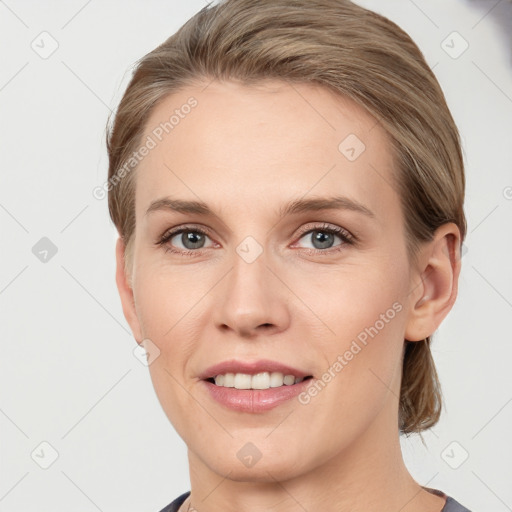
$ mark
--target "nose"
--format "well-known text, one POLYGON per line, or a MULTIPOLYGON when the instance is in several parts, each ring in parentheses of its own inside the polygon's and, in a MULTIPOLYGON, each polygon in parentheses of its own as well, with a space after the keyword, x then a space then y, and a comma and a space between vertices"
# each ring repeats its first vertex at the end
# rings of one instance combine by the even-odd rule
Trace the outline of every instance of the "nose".
POLYGON ((278 271, 269 269, 265 251, 256 260, 249 263, 235 253, 233 260, 233 267, 223 280, 222 286, 217 287, 217 296, 215 297, 214 316, 215 325, 221 330, 230 331, 238 337, 254 337, 260 334, 266 335, 278 333, 288 328, 290 321, 290 312, 288 306, 289 294, 285 285, 276 275, 278 271))

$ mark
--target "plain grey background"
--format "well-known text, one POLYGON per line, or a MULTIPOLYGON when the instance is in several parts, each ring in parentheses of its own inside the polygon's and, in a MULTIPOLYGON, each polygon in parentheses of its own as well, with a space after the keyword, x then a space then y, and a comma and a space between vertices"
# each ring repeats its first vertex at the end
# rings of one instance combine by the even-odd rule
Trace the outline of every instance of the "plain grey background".
MULTIPOLYGON (((1 253, 0 280, 0 317, 2 352, 0 359, 0 511, 52 510, 155 512, 189 488, 186 449, 160 408, 146 368, 134 354, 136 345, 123 316, 114 279, 114 246, 116 234, 107 212, 107 201, 94 199, 92 190, 106 181, 105 123, 110 110, 116 107, 127 84, 132 63, 166 39, 204 5, 205 1, 33 1, 0 0, 0 139, 2 150, 0 199, 1 253)), ((474 511, 501 512, 512 510, 511 463, 512 387, 510 365, 512 358, 512 276, 510 271, 512 202, 512 4, 507 0, 365 0, 358 3, 382 13, 403 27, 421 48, 439 80, 462 136, 467 168, 466 212, 469 224, 458 301, 434 339, 433 350, 444 391, 445 409, 439 425, 425 435, 426 448, 416 436, 402 440, 405 459, 414 477, 423 485, 441 489, 474 511)))

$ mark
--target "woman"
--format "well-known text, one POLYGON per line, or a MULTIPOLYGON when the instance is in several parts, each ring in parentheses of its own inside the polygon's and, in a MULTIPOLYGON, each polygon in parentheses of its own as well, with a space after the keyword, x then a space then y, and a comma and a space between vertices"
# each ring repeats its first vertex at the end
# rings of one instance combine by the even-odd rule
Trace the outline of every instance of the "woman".
POLYGON ((465 182, 459 135, 440 87, 415 43, 391 21, 349 2, 336 0, 228 0, 200 11, 175 34, 139 61, 107 136, 109 159, 109 210, 118 231, 116 278, 123 310, 135 338, 147 351, 151 377, 162 408, 188 448, 191 490, 173 501, 164 511, 341 511, 459 512, 468 510, 441 490, 422 487, 408 472, 401 453, 398 435, 424 431, 437 423, 441 409, 440 388, 430 350, 430 339, 456 300, 461 246, 467 229, 463 208, 465 182))

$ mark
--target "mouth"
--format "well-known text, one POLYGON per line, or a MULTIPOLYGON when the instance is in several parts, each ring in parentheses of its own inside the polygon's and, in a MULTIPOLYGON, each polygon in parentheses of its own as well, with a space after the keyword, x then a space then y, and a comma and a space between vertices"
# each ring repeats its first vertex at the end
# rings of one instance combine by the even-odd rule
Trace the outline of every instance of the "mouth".
POLYGON ((291 386, 312 378, 312 375, 300 376, 296 376, 292 374, 285 374, 281 372, 269 372, 267 371, 254 374, 242 373, 229 373, 219 374, 213 377, 202 379, 218 387, 233 388, 240 390, 264 390, 272 388, 279 388, 285 386, 291 386))
POLYGON ((209 397, 224 407, 237 412, 254 414, 259 413, 265 413, 276 407, 289 403, 296 397, 305 391, 314 377, 310 375, 297 377, 292 374, 284 374, 280 372, 260 372, 256 374, 229 373, 219 374, 214 377, 203 379, 204 389, 209 397))
POLYGON ((198 377, 203 383, 208 396, 221 405, 231 410, 246 413, 264 413, 278 406, 288 403, 307 388, 314 376, 310 373, 282 363, 277 360, 262 360, 244 361, 231 359, 214 365, 203 371, 198 377))

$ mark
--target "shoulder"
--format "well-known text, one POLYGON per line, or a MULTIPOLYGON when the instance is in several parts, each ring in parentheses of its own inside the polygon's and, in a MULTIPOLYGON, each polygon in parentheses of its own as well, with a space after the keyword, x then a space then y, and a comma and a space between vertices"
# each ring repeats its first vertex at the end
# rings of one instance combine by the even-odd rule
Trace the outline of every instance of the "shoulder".
MULTIPOLYGON (((446 496, 446 502, 441 512, 472 512, 453 498, 444 494, 438 491, 439 495, 443 495, 446 496)), ((177 498, 163 509, 159 512, 177 512, 179 508, 190 494, 190 490, 189 492, 184 493, 177 498)))
POLYGON ((470 510, 465 507, 453 498, 449 496, 447 496, 446 503, 441 512, 471 512, 470 510))
POLYGON ((422 486, 425 490, 431 493, 446 499, 445 504, 441 512, 472 512, 465 507, 453 498, 449 496, 444 492, 438 489, 422 486))
POLYGON ((181 495, 168 505, 159 512, 177 512, 179 508, 183 503, 190 493, 190 491, 187 492, 181 495))

